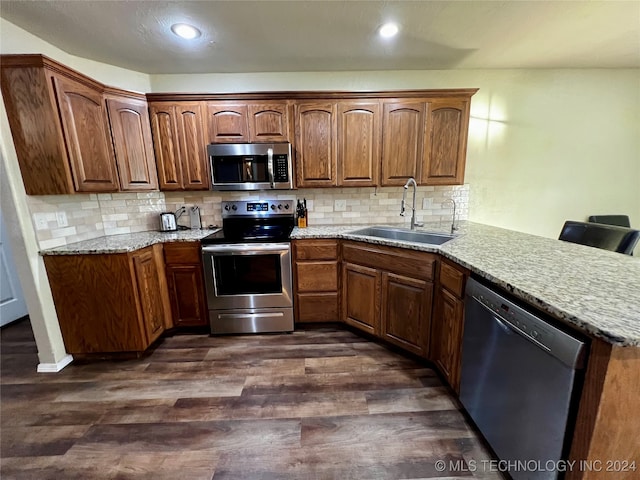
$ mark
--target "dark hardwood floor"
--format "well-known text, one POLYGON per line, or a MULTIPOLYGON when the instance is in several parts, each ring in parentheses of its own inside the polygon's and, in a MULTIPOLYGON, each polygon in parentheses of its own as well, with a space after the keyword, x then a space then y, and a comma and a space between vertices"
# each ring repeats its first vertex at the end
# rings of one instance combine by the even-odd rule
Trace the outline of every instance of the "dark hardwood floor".
POLYGON ((450 463, 491 458, 432 369, 345 330, 329 329, 300 330, 290 335, 264 335, 211 337, 207 335, 181 335, 165 338, 149 355, 133 360, 72 364, 57 374, 37 374, 37 351, 28 320, 1 329, 0 418, 1 422, 1 479, 215 479, 336 479, 501 478, 497 473, 449 470, 450 463), (440 472, 435 461, 444 460, 448 468, 440 472))

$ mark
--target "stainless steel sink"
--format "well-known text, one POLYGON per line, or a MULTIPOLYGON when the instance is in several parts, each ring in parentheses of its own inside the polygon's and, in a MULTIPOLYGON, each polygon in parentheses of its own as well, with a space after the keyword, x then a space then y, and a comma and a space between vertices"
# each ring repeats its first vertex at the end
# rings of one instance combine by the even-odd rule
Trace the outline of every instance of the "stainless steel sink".
POLYGON ((382 238, 394 240, 400 240, 427 244, 440 245, 455 238, 455 235, 418 231, 391 227, 375 226, 349 232, 351 234, 382 238))

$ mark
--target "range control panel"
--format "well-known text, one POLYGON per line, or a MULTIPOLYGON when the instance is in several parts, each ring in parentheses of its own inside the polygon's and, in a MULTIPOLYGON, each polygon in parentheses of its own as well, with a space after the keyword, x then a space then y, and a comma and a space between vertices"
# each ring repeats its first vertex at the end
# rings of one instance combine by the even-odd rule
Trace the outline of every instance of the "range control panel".
POLYGON ((270 216, 294 216, 293 200, 255 200, 253 201, 244 201, 222 202, 222 214, 223 218, 238 216, 255 216, 259 217, 270 216))

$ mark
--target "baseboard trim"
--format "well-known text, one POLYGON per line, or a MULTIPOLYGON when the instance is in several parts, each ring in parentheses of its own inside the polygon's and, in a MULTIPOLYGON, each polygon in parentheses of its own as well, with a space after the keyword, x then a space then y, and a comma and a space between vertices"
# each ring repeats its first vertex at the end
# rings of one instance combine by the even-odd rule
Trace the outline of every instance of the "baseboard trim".
POLYGON ((68 365, 73 361, 73 356, 69 354, 64 357, 59 362, 55 363, 39 363, 37 367, 37 373, 56 373, 60 371, 68 365))

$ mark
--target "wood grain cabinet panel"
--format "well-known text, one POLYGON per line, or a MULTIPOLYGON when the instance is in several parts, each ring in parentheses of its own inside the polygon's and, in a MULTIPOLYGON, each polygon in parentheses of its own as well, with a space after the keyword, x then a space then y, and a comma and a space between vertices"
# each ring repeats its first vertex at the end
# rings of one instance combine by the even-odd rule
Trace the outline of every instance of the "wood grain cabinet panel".
POLYGON ((215 102, 211 102, 207 104, 208 124, 208 143, 236 143, 249 141, 248 114, 248 107, 246 103, 215 102))
POLYGON ((379 335, 380 329, 379 323, 380 311, 380 293, 381 279, 380 272, 373 268, 343 262, 343 308, 342 313, 343 321, 349 325, 374 335, 379 335))
POLYGON ((250 142, 288 142, 290 139, 289 107, 286 101, 285 102, 259 103, 250 103, 248 106, 248 113, 250 138, 250 142))
POLYGON ((404 185, 409 177, 417 178, 418 164, 422 159, 424 128, 424 122, 425 102, 417 101, 383 102, 382 140, 381 185, 385 186, 394 185, 404 185))
POLYGON ((153 140, 158 172, 159 184, 161 190, 181 190, 183 187, 182 174, 182 166, 180 157, 177 124, 174 105, 171 103, 156 103, 149 106, 153 136, 153 140))
POLYGON ((204 131, 204 125, 203 102, 158 102, 150 104, 151 120, 154 147, 157 161, 160 190, 208 190, 210 185, 209 170, 204 131))
POLYGON ((384 339, 401 347, 406 350, 418 355, 426 357, 428 353, 433 284, 425 281, 391 273, 386 272, 382 274, 382 294, 381 335, 384 339))
POLYGON ((327 187, 336 186, 336 103, 305 103, 296 105, 296 139, 297 187, 327 187))
POLYGON ((443 185, 464 184, 464 177, 469 116, 469 100, 454 100, 438 99, 430 103, 427 118, 427 143, 425 147, 420 183, 430 185, 443 185))
POLYGON ((208 160, 204 135, 202 104, 200 102, 188 103, 182 102, 176 106, 176 111, 183 179, 183 188, 186 190, 208 190, 210 185, 208 160))
POLYGON ((141 308, 142 317, 146 333, 146 341, 149 344, 156 340, 164 330, 165 324, 165 313, 161 292, 159 273, 159 267, 155 257, 153 248, 146 248, 141 253, 137 253, 132 256, 134 270, 135 272, 139 303, 141 308))
POLYGON ((355 242, 343 242, 342 247, 343 272, 342 287, 343 322, 365 331, 415 354, 427 358, 429 350, 433 293, 434 287, 432 282, 434 266, 437 261, 436 255, 424 252, 416 252, 390 247, 376 246, 355 242))
POLYGON ((338 254, 338 241, 330 239, 310 239, 292 241, 294 264, 293 268, 295 297, 294 306, 295 317, 297 322, 334 322, 340 320, 340 276, 338 254))
POLYGON ((438 278, 438 287, 436 291, 431 325, 430 358, 436 365, 449 384, 455 391, 459 393, 460 368, 464 313, 464 287, 469 274, 467 270, 445 259, 441 259, 438 278))
POLYGON ((70 194, 75 191, 71 170, 62 133, 59 115, 49 72, 42 67, 6 67, 4 55, 0 62, 1 88, 26 193, 32 195, 70 194))
POLYGON ((343 101, 338 103, 338 156, 337 160, 338 172, 337 185, 342 186, 374 186, 378 184, 380 157, 380 139, 381 135, 380 108, 379 102, 343 101))
POLYGON ((296 262, 296 271, 298 278, 298 292, 335 292, 338 288, 338 261, 312 261, 308 262, 296 262))
POLYGON ((463 301, 457 298, 445 289, 439 289, 434 307, 434 319, 432 331, 431 356, 434 362, 452 387, 457 391, 459 379, 459 367, 462 337, 463 307, 463 301))
POLYGON ((63 132, 72 170, 76 190, 82 192, 94 192, 117 191, 119 186, 115 160, 102 93, 81 83, 62 76, 53 76, 56 96, 60 110, 63 132))
POLYGON ((122 97, 108 97, 106 103, 120 181, 120 189, 124 191, 157 190, 158 184, 149 115, 146 101, 139 100, 122 97))
POLYGON ((112 353, 121 352, 142 352, 162 333, 170 320, 168 299, 161 244, 130 253, 50 256, 43 257, 66 350, 72 354, 112 353))
POLYGON ((199 242, 178 242, 176 243, 165 243, 164 248, 164 254, 166 273, 173 324, 177 326, 203 326, 208 325, 208 312, 206 304, 203 275, 199 242))

